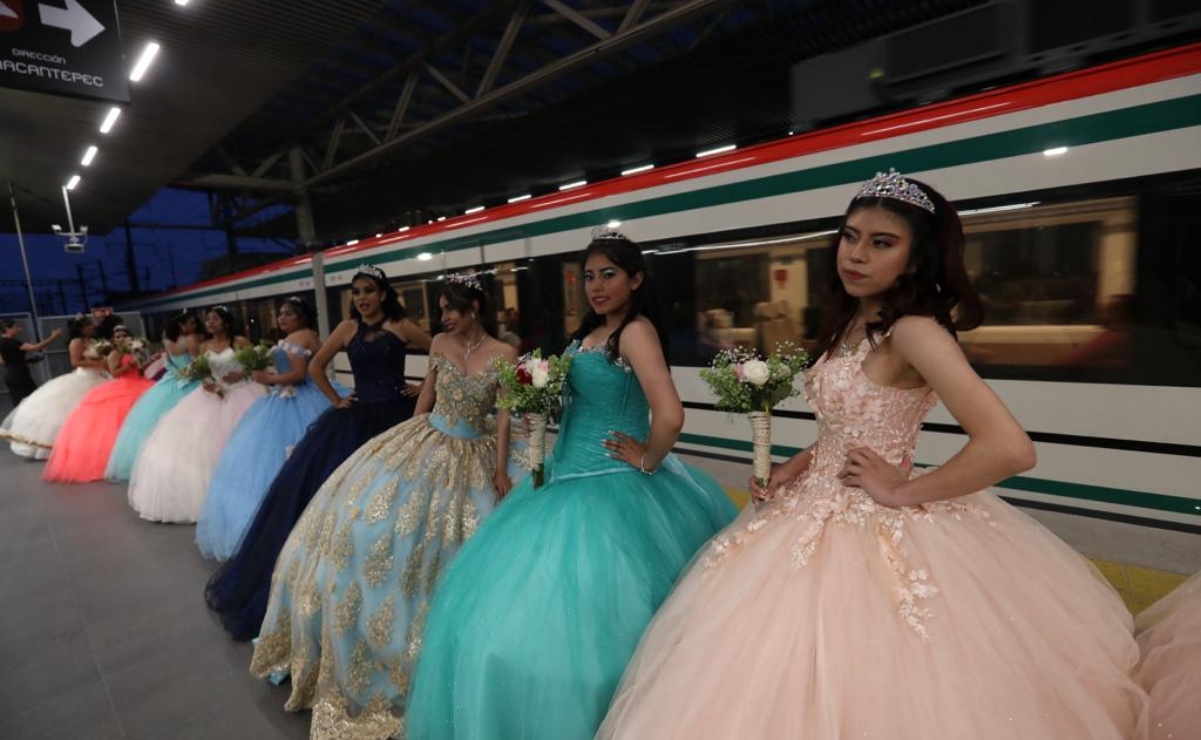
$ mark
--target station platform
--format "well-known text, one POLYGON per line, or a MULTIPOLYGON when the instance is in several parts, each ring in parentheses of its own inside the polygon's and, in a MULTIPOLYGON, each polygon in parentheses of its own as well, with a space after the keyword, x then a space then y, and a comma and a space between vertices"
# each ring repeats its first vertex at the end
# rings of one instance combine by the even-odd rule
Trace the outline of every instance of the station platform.
MULTIPOLYGON (((163 740, 307 738, 310 716, 284 712, 288 686, 277 687, 249 676, 250 645, 231 643, 205 607, 202 590, 216 564, 201 558, 193 542, 194 526, 153 524, 140 520, 126 502, 126 486, 113 484, 51 485, 40 480, 43 463, 28 462, 2 449, 0 453, 0 716, 0 739, 87 738, 91 740, 163 740)), ((1135 613, 1184 581, 1185 575, 1112 560, 1094 560, 1135 613)), ((1067 526, 1045 521, 1059 533, 1067 526)), ((1188 535, 1181 545, 1196 543, 1195 535, 1188 535)), ((746 496, 732 489, 735 499, 746 496)))

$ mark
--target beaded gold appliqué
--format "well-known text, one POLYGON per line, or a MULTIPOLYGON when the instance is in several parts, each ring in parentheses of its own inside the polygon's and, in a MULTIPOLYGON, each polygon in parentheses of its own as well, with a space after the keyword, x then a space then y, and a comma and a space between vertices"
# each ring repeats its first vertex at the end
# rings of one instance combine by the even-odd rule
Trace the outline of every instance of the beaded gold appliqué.
POLYGON ((844 487, 837 476, 844 464, 848 450, 867 446, 896 466, 913 453, 923 419, 938 401, 930 388, 900 389, 876 385, 863 373, 862 362, 870 345, 864 340, 853 353, 840 353, 819 363, 806 374, 805 393, 817 416, 819 433, 810 467, 789 487, 779 493, 777 501, 746 512, 737 522, 711 542, 703 560, 705 570, 716 570, 767 527, 786 526, 794 537, 789 556, 790 567, 805 569, 824 536, 834 536, 832 528, 851 526, 869 530, 875 535, 879 555, 892 575, 894 598, 899 616, 923 640, 930 639, 927 621, 936 615, 928 602, 939 593, 925 568, 916 566, 905 546, 908 524, 919 520, 932 521, 937 517, 976 518, 995 526, 985 508, 965 498, 897 509, 880 505, 861 489, 844 487))

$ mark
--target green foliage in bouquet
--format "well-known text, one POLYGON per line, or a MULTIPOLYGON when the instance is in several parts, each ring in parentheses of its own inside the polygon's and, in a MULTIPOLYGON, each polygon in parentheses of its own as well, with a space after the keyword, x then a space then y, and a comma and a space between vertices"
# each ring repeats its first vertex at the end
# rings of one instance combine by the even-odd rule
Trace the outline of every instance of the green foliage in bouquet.
POLYGON ((212 368, 207 355, 201 354, 190 362, 187 366, 180 370, 178 374, 184 378, 191 381, 204 381, 213 379, 212 368))
POLYGON ((554 355, 543 359, 539 349, 518 359, 517 363, 498 361, 497 368, 504 391, 496 403, 503 408, 519 413, 554 414, 561 408, 563 390, 572 359, 571 355, 554 355))
POLYGON ((271 346, 265 343, 238 348, 235 352, 234 358, 244 369, 248 374, 257 371, 266 370, 272 366, 271 351, 271 346))
POLYGON ((716 408, 738 414, 760 411, 769 412, 782 401, 799 393, 794 384, 795 376, 802 371, 808 362, 808 355, 804 350, 787 343, 783 343, 765 360, 754 351, 740 348, 722 351, 714 360, 711 367, 702 369, 700 375, 717 397, 716 408))

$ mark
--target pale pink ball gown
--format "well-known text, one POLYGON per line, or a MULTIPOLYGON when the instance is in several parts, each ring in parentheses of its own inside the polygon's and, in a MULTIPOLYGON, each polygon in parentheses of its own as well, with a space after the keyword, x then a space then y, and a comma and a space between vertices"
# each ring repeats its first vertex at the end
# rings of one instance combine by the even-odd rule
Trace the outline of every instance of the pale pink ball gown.
MULTIPOLYGON (((155 383, 133 369, 118 378, 103 383, 89 391, 67 419, 57 437, 43 476, 45 480, 53 482, 88 482, 102 479, 110 455, 123 422, 138 398, 155 383)), ((129 354, 121 358, 121 365, 136 364, 136 359, 129 354)))
POLYGON ((1138 642, 1142 652, 1138 675, 1139 681, 1150 694, 1148 710, 1148 735, 1151 740, 1187 740, 1201 737, 1201 574, 1200 572, 1142 613, 1136 621, 1138 642))
POLYGON ((937 401, 931 388, 900 389, 875 385, 860 367, 870 347, 866 340, 855 350, 819 363, 806 377, 806 394, 818 417, 819 435, 812 465, 775 503, 748 509, 701 552, 644 634, 597 738, 609 740, 1130 740, 1147 697, 1132 677, 1138 656, 1129 612, 1091 564, 1033 520, 986 491, 911 509, 881 507, 862 490, 844 487, 837 477, 849 449, 866 445, 897 465, 914 449, 922 421, 937 401))

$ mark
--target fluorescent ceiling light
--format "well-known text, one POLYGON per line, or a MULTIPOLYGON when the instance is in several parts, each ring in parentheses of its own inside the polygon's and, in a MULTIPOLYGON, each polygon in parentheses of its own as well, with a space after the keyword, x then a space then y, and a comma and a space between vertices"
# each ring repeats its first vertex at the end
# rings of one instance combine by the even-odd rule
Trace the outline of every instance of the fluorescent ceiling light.
POLYGON ((563 191, 577 188, 582 187, 588 184, 588 180, 581 180, 559 186, 558 190, 563 191))
POLYGON ((476 213, 484 210, 486 206, 480 205, 481 206, 476 206, 465 210, 465 215, 476 213))
POLYGON ((438 223, 439 222, 442 222, 446 220, 446 218, 445 216, 441 216, 436 219, 438 223))
POLYGON ((188 4, 189 0, 175 0, 175 4, 179 5, 180 6, 185 6, 188 4))
POLYGON ((130 80, 136 82, 141 80, 161 48, 159 44, 155 42, 148 42, 142 53, 130 74, 130 80))
POLYGON ((532 197, 531 194, 524 194, 522 195, 516 196, 508 199, 507 202, 510 203, 514 203, 530 199, 532 197))
POLYGON ((617 219, 612 219, 607 222, 606 226, 607 228, 616 229, 622 225, 621 221, 617 219))
POLYGON ((397 230, 398 233, 402 233, 408 231, 412 227, 408 226, 403 226, 397 230))
POLYGON ((111 131, 117 119, 121 113, 121 109, 117 107, 111 107, 100 127, 100 132, 106 134, 111 131))
POLYGON ((417 255, 417 259, 420 261, 430 261, 433 257, 432 253, 428 252, 422 252, 417 255))
POLYGON ((356 245, 360 243, 360 239, 354 239, 347 242, 346 241, 346 246, 352 246, 356 245))
POLYGON ((624 176, 630 175, 654 169, 655 165, 653 164, 647 164, 621 171, 621 175, 624 176))
POLYGON ((376 233, 375 236, 376 238, 380 238, 384 235, 383 234, 381 231, 380 233, 376 233))
POLYGON ((1048 157, 1052 157, 1059 156, 1065 154, 1068 150, 1068 146, 1058 146, 1060 147, 1055 147, 1044 150, 1044 155, 1048 157))
POLYGON ((65 186, 67 190, 74 190, 81 180, 81 177, 77 174, 73 175, 65 186))
POLYGON ((707 150, 701 151, 696 154, 696 158, 700 158, 713 155, 727 152, 735 150, 737 146, 735 143, 726 145, 707 150))
POLYGON ((86 167, 90 165, 98 152, 98 147, 94 145, 90 145, 87 149, 80 164, 86 167))

